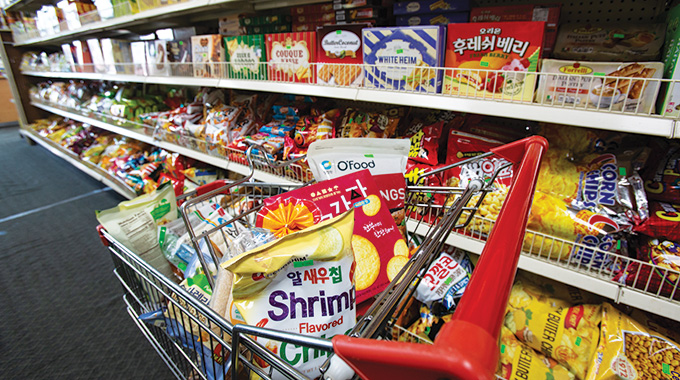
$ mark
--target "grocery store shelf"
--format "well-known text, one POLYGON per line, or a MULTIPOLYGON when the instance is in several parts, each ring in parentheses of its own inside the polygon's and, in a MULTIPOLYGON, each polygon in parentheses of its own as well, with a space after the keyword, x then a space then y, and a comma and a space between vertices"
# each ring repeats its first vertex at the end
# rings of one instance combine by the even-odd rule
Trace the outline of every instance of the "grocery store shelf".
POLYGON ((177 16, 192 12, 207 11, 207 7, 216 7, 230 3, 237 3, 237 0, 192 0, 184 2, 168 5, 144 11, 138 13, 90 23, 83 25, 81 28, 65 31, 51 35, 32 38, 22 41, 16 43, 16 46, 23 46, 57 41, 93 33, 98 33, 110 29, 119 29, 150 22, 161 17, 177 16))
MULTIPOLYGON (((248 166, 243 164, 231 161, 221 157, 214 156, 183 146, 158 139, 145 133, 145 129, 141 127, 136 127, 131 123, 127 123, 123 124, 116 120, 102 115, 96 115, 96 117, 91 117, 73 110, 67 110, 57 107, 36 102, 31 102, 32 105, 56 115, 58 115, 95 126, 102 129, 165 149, 197 160, 217 167, 243 175, 248 175, 250 171, 248 166)), ((299 185, 301 181, 279 175, 269 172, 260 165, 259 169, 256 168, 253 178, 257 181, 290 185, 299 185)))
MULTIPOLYGON (((592 270, 575 268, 566 263, 538 256, 532 253, 522 252, 518 262, 518 268, 546 278, 557 279, 561 282, 604 297, 618 303, 639 308, 680 322, 680 302, 673 301, 627 287, 612 280, 611 277, 592 270)), ((484 241, 453 232, 446 240, 446 244, 480 255, 485 245, 484 241)), ((417 222, 413 220, 407 220, 407 229, 412 233, 424 236, 431 227, 427 224, 417 222)))
POLYGON ((672 138, 680 138, 680 128, 676 128, 677 121, 673 119, 651 114, 639 114, 590 109, 578 109, 568 106, 497 100, 438 94, 428 94, 409 92, 351 87, 338 87, 323 85, 283 82, 218 78, 175 77, 171 76, 146 76, 86 73, 28 71, 22 74, 41 77, 73 79, 74 78, 190 86, 201 86, 294 94, 397 105, 466 112, 492 116, 594 128, 598 129, 672 138))
POLYGON ((74 154, 55 144, 43 138, 34 132, 26 129, 20 129, 21 134, 34 141, 55 155, 65 160, 75 167, 97 180, 103 183, 121 195, 129 199, 133 199, 137 196, 135 192, 125 185, 97 166, 86 163, 82 161, 74 154))

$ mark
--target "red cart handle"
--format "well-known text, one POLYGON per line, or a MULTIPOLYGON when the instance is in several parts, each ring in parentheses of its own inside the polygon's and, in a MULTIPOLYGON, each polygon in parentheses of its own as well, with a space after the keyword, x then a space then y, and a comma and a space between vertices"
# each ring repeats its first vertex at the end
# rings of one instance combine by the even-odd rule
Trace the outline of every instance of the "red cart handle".
POLYGON ((498 341, 510 291, 514 279, 537 180, 541 157, 548 147, 547 141, 542 137, 534 136, 492 149, 494 153, 514 163, 520 163, 514 175, 514 180, 466 290, 450 322, 444 325, 432 345, 348 337, 340 335, 333 337, 334 351, 364 379, 493 379, 499 357, 498 341))

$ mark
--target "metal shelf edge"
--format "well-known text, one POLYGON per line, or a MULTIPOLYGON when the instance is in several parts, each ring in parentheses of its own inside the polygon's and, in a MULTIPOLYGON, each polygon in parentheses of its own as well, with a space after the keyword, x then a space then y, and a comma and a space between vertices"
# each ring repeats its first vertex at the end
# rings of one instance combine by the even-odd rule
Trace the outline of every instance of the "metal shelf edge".
POLYGON ((680 304, 661 298, 653 297, 629 288, 622 287, 619 296, 619 303, 625 304, 648 312, 667 317, 676 321, 680 321, 680 304))
MULTIPOLYGON (((241 164, 222 158, 213 156, 185 147, 171 143, 155 139, 151 136, 123 127, 113 125, 101 120, 96 119, 86 116, 35 102, 31 102, 31 104, 42 109, 55 114, 85 123, 128 137, 171 151, 175 152, 202 162, 210 164, 226 170, 232 171, 244 175, 250 174, 248 166, 241 164)), ((279 176, 258 170, 256 170, 253 178, 260 181, 295 185, 301 183, 279 176)))
POLYGON ((73 157, 61 148, 54 146, 44 139, 27 130, 21 129, 20 133, 34 141, 55 155, 63 159, 78 169, 87 174, 96 180, 101 182, 128 199, 132 199, 136 197, 136 194, 131 190, 114 180, 110 178, 108 173, 104 173, 101 169, 90 168, 89 166, 73 157))

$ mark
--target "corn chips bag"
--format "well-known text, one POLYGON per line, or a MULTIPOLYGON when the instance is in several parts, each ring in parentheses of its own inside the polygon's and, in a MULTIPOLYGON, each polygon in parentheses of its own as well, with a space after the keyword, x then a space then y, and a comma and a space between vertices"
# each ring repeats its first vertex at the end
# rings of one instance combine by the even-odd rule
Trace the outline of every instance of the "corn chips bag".
MULTIPOLYGON (((303 230, 293 233, 249 251, 220 265, 234 274, 232 293, 234 306, 227 306, 232 323, 244 322, 252 325, 329 339, 334 335, 346 333, 355 325, 356 319, 354 276, 355 266, 351 240, 354 223, 354 209, 346 213, 303 230)), ((260 337, 256 340, 272 352, 310 378, 320 377, 319 367, 326 359, 328 353, 260 337)), ((256 358, 254 362, 262 368, 269 367, 267 363, 256 358)), ((274 372, 274 378, 281 378, 281 374, 274 372)))
POLYGON ((574 380, 575 376, 564 367, 552 359, 546 357, 525 344, 519 341, 509 329, 503 326, 501 332, 500 345, 501 355, 497 375, 502 377, 507 380, 574 380))
POLYGON ((645 325, 620 312, 607 302, 602 305, 602 324, 600 336, 600 342, 597 348, 597 354, 594 358, 586 380, 636 380, 640 379, 673 380, 680 378, 680 345, 662 334, 646 329, 645 325))
POLYGON ((512 288, 508 310, 505 319, 505 325, 519 340, 527 345, 562 364, 579 379, 585 379, 588 367, 597 347, 598 335, 599 331, 598 327, 601 317, 601 307, 594 305, 583 305, 571 306, 566 301, 542 295, 525 292, 520 294, 524 287, 523 282, 519 282, 512 288), (516 309, 515 305, 522 307, 516 309))

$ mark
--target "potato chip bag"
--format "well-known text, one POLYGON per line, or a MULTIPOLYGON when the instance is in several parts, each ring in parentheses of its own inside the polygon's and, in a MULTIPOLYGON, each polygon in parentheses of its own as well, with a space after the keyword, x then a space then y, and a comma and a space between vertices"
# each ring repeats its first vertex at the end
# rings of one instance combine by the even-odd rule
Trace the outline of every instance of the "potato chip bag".
POLYGON ((680 344, 656 332, 648 330, 645 325, 622 313, 608 303, 603 303, 602 308, 602 325, 600 335, 600 341, 587 376, 585 380, 636 380, 640 379, 673 380, 680 378, 680 344))
MULTIPOLYGON (((354 226, 354 209, 340 216, 327 220, 305 230, 296 232, 242 254, 220 265, 234 274, 232 291, 233 301, 230 318, 234 323, 243 322, 252 325, 329 339, 336 334, 345 334, 355 325, 356 319, 354 277, 355 268, 352 250, 352 233, 354 226)), ((319 367, 326 359, 328 353, 304 348, 288 343, 257 338, 258 342, 311 379, 320 376, 319 367)), ((255 361, 260 365, 267 366, 265 362, 255 361)))
POLYGON ((554 307, 560 306, 567 307, 580 304, 589 303, 593 304, 601 302, 601 297, 592 294, 558 281, 522 272, 518 272, 509 298, 508 305, 516 309, 521 309, 526 307, 530 304, 532 300, 536 300, 547 303, 554 307))
POLYGON ((544 297, 539 293, 536 299, 536 294, 526 293, 520 296, 519 290, 522 285, 514 285, 511 293, 508 310, 505 319, 505 325, 523 343, 551 358, 563 365, 579 379, 584 379, 590 362, 597 347, 601 309, 600 305, 581 305, 571 306, 563 300, 549 297, 544 297), (512 305, 521 305, 517 309, 512 305))
POLYGON ((500 345, 501 352, 499 366, 496 374, 507 380, 574 380, 576 377, 563 366, 559 364, 554 360, 546 357, 525 344, 519 341, 509 329, 503 326, 501 330, 500 345))
POLYGON ((677 240, 680 235, 680 205, 661 202, 651 201, 649 204, 649 218, 642 223, 641 225, 634 227, 634 231, 651 237, 673 239, 677 240))

